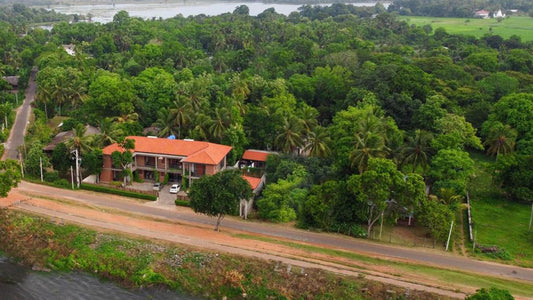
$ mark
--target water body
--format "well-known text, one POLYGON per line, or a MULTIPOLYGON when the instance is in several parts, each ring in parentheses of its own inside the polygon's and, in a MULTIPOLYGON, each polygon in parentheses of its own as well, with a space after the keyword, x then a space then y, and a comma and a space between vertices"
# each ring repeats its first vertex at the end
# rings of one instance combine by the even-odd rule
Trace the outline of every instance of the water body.
POLYGON ((192 300, 195 298, 178 295, 174 292, 167 290, 154 288, 138 290, 126 290, 110 282, 104 282, 94 277, 87 274, 75 272, 53 272, 47 273, 31 271, 31 270, 18 264, 12 262, 6 258, 0 256, 0 299, 5 300, 89 300, 97 299, 108 300, 114 299, 143 300, 150 299, 173 300, 192 300))
MULTIPOLYGON (((79 5, 51 5, 49 8, 61 13, 68 14, 91 15, 93 22, 107 23, 112 21, 114 15, 121 10, 127 11, 131 17, 140 17, 144 19, 159 18, 170 18, 180 14, 185 17, 203 14, 211 16, 234 12, 235 8, 241 5, 245 5, 249 7, 250 15, 255 16, 270 8, 274 8, 277 13, 288 15, 292 12, 296 11, 303 5, 287 4, 276 4, 256 2, 199 2, 183 1, 168 3, 128 3, 112 5, 113 4, 79 5)), ((374 6, 377 2, 370 1, 366 3, 352 3, 356 6, 374 6)), ((382 3, 386 8, 391 3, 382 3)), ((323 6, 327 6, 332 4, 319 4, 323 6)))

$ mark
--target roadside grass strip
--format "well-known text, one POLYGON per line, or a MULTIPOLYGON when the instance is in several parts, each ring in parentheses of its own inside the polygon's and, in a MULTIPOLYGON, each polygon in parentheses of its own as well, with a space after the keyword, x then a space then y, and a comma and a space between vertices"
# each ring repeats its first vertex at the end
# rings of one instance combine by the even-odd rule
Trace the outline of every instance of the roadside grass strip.
MULTIPOLYGON (((431 277, 443 283, 465 286, 465 285, 477 288, 486 287, 495 287, 508 290, 514 295, 519 295, 529 297, 533 297, 533 284, 519 281, 508 280, 490 276, 485 276, 477 274, 428 266, 411 263, 400 262, 377 258, 346 251, 326 248, 286 241, 278 240, 273 238, 256 236, 244 234, 235 234, 236 237, 273 243, 307 251, 345 258, 357 261, 375 265, 392 267, 396 269, 398 274, 408 272, 431 277)), ((366 269, 369 269, 367 265, 366 269)))

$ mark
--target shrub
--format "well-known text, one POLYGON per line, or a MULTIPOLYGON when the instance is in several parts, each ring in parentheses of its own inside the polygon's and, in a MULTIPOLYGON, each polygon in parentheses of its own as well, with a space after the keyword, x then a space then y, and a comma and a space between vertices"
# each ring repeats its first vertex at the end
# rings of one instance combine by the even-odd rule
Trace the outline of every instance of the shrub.
POLYGON ((52 171, 50 172, 46 172, 43 177, 44 180, 48 182, 54 182, 60 180, 59 175, 57 171, 52 171))
POLYGON ((190 205, 189 206, 189 201, 177 199, 175 201, 175 205, 178 206, 182 206, 189 207, 190 205))
POLYGON ((483 288, 477 291, 477 293, 470 296, 465 299, 468 300, 514 300, 514 298, 509 292, 509 291, 492 287, 491 288, 487 290, 488 289, 483 288))
POLYGON ((128 197, 138 198, 141 199, 153 201, 157 200, 157 197, 154 195, 143 194, 134 192, 115 189, 97 185, 87 184, 81 184, 81 188, 84 189, 93 191, 98 192, 118 195, 128 197))
POLYGON ((57 180, 56 180, 52 183, 56 186, 67 188, 71 188, 71 184, 68 180, 64 179, 59 179, 57 180))

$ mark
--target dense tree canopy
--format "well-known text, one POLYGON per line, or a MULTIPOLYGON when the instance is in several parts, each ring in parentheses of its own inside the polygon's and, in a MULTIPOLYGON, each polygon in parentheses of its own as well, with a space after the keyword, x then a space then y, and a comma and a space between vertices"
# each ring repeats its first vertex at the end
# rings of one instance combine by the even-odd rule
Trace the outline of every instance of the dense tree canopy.
MULTIPOLYGON (((296 220, 299 225, 351 233, 364 222, 369 230, 381 215, 393 221, 414 212, 435 238, 441 240, 443 229, 437 224, 446 223, 455 210, 442 199, 464 194, 474 167, 468 152, 486 150, 504 163, 496 175, 504 191, 511 178, 527 179, 527 168, 511 171, 512 159, 526 166, 533 152, 533 74, 533 43, 489 34, 481 38, 450 34, 440 28, 410 26, 380 5, 364 8, 341 4, 328 6, 305 6, 288 16, 269 10, 251 17, 246 6, 237 7, 234 12, 215 16, 198 16, 143 20, 120 11, 108 24, 60 22, 51 32, 31 28, 23 38, 8 26, 0 26, 0 70, 3 75, 19 75, 24 83, 34 63, 39 66, 36 120, 28 129, 31 139, 26 144, 49 143, 52 133, 47 120, 61 115, 62 130, 75 129, 75 137, 66 145, 79 149, 87 172, 97 173, 101 155, 96 150, 131 135, 175 136, 232 145, 228 163, 234 163, 247 148, 274 150, 282 154, 267 161, 267 187, 257 203, 259 217, 280 222, 296 220), (86 123, 98 127, 100 134, 84 138, 82 132, 86 123), (70 56, 60 45, 72 43, 76 54, 70 56), (424 183, 429 187, 430 197, 422 195, 424 183), (370 201, 373 214, 367 214, 370 201)), ((455 2, 401 0, 389 5, 389 10, 403 14, 450 15, 472 14, 472 3, 483 4, 484 0, 455 2)), ((9 126, 16 99, 5 84, 0 84, 0 115, 9 126)), ((524 199, 524 182, 512 179, 507 194, 516 199, 524 199)), ((126 170, 131 159, 114 153, 117 168, 126 170)), ((32 149, 26 158, 35 161, 38 151, 32 149)), ((517 6, 529 7, 527 1, 518 1, 517 6)), ((490 5, 506 4, 492 1, 490 5)), ((64 168, 55 161, 58 170, 64 168)))
POLYGON ((238 204, 241 199, 249 199, 252 195, 252 190, 249 183, 241 176, 240 172, 232 170, 228 170, 217 173, 211 176, 205 176, 195 181, 190 190, 189 194, 191 207, 195 212, 217 217, 215 229, 218 232, 220 223, 226 214, 233 214, 237 209, 238 204))

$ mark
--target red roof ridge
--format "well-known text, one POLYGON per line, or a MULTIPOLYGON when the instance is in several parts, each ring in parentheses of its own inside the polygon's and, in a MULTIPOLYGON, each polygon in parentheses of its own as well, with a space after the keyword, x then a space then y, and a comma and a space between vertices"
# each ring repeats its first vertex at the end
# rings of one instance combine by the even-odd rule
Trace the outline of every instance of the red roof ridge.
POLYGON ((261 182, 261 178, 252 177, 250 176, 242 175, 242 177, 246 180, 247 180, 250 185, 252 189, 253 190, 254 190, 258 187, 261 182))
MULTIPOLYGON (((186 157, 182 160, 185 162, 190 162, 213 165, 217 164, 231 151, 232 147, 208 142, 206 141, 178 140, 152 137, 136 136, 129 136, 125 138, 135 140, 135 145, 134 152, 179 156, 186 157), (191 159, 194 157, 198 159, 191 159)), ((118 144, 115 143, 108 146, 103 149, 103 154, 108 155, 115 151, 124 151, 118 144)))

